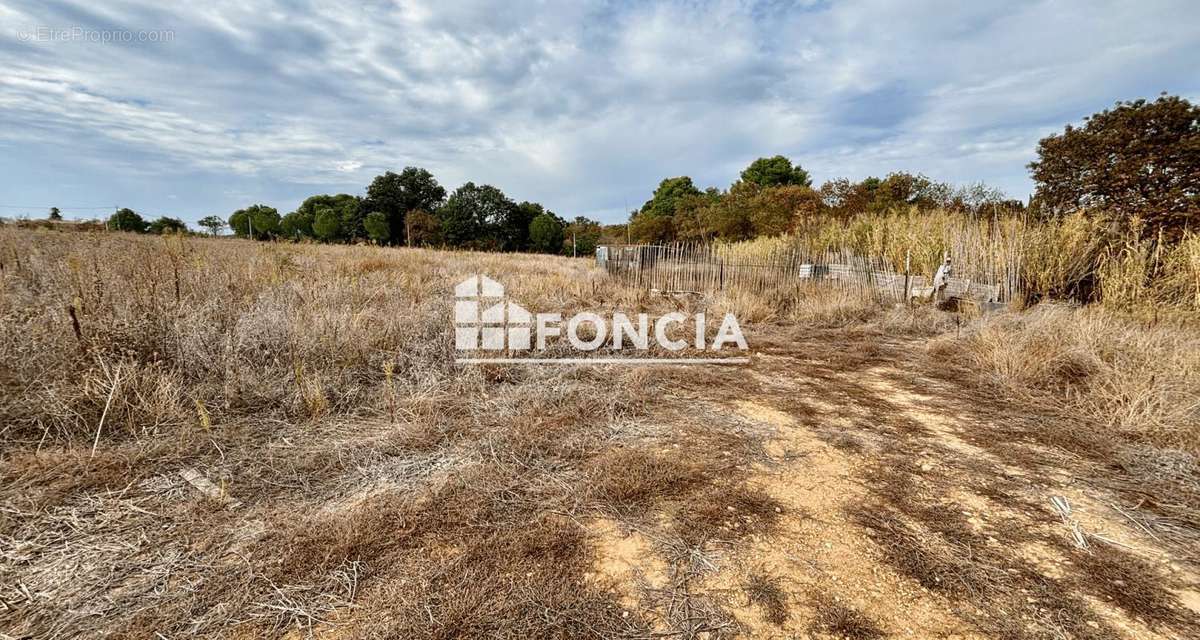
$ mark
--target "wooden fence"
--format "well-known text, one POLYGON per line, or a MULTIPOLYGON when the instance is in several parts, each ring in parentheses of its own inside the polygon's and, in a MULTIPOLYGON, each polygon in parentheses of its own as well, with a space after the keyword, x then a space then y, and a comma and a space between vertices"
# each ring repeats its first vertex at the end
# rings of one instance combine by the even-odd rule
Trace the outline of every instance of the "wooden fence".
MULTIPOLYGON (((796 248, 777 249, 757 256, 738 255, 717 244, 672 244, 668 245, 611 245, 596 247, 596 263, 610 275, 632 281, 636 286, 667 292, 708 292, 720 290, 746 290, 758 292, 790 286, 811 285, 831 286, 855 295, 882 300, 905 300, 914 295, 927 295, 931 290, 930 277, 894 271, 883 261, 845 251, 824 251, 811 254, 796 248)), ((1000 284, 974 282, 967 279, 951 277, 944 295, 984 302, 1003 302, 1000 284)))

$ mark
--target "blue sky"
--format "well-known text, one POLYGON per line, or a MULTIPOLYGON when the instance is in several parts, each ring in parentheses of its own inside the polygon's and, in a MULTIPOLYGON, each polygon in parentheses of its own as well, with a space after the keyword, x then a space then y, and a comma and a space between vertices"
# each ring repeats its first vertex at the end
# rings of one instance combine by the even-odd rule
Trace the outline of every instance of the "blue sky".
POLYGON ((818 181, 907 170, 958 183, 984 181, 1023 199, 1032 189, 1025 167, 1039 138, 1119 100, 1154 96, 1164 90, 1194 99, 1200 95, 1200 2, 675 2, 357 2, 351 4, 261 1, 168 3, 0 0, 0 203, 32 209, 0 208, 0 216, 43 215, 42 206, 57 205, 71 218, 109 213, 71 208, 127 206, 151 216, 172 215, 191 221, 263 201, 287 213, 309 194, 344 192, 361 194, 374 175, 413 164, 430 169, 449 190, 468 180, 497 185, 514 199, 540 201, 563 216, 587 215, 609 223, 623 220, 665 176, 690 175, 701 186, 727 187, 746 164, 757 156, 783 154, 807 167, 818 181), (170 32, 168 42, 95 42, 99 32, 170 32), (46 29, 90 31, 84 38, 54 37, 46 29))

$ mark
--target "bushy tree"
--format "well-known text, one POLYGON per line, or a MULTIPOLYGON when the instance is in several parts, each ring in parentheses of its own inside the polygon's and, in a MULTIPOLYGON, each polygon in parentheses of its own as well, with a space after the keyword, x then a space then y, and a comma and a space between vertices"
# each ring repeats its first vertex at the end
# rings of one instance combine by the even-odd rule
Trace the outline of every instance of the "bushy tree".
POLYGON ((280 228, 280 232, 283 237, 295 240, 314 237, 312 226, 313 218, 313 213, 311 209, 309 210, 298 210, 288 213, 281 219, 280 228))
POLYGON ((315 237, 324 242, 336 242, 342 238, 342 221, 341 212, 330 207, 326 206, 318 206, 315 210, 313 220, 313 232, 315 237))
POLYGON ((662 180, 650 199, 640 208, 639 215, 671 216, 675 213, 678 201, 683 198, 701 194, 700 190, 696 188, 689 176, 681 176, 662 180))
POLYGON ((389 223, 389 237, 396 242, 404 242, 406 229, 405 219, 409 211, 419 210, 430 212, 436 211, 443 203, 446 197, 446 192, 429 171, 418 167, 406 167, 398 174, 390 171, 376 177, 368 187, 365 205, 365 210, 382 212, 387 218, 389 223))
MULTIPOLYGON (((374 242, 378 244, 386 244, 390 237, 390 226, 386 214, 376 211, 367 214, 363 223, 368 237, 374 242)), ((411 220, 408 224, 411 226, 411 220)))
POLYGON ((502 249, 506 251, 525 251, 531 248, 530 229, 532 221, 544 213, 548 213, 541 204, 525 201, 508 210, 504 219, 500 221, 498 232, 502 249))
POLYGON ((578 256, 589 256, 594 254, 601 235, 601 226, 598 222, 582 216, 578 216, 563 229, 562 251, 564 255, 572 255, 574 248, 574 254, 578 256))
POLYGON ((198 225, 208 230, 212 236, 216 236, 226 225, 225 221, 218 216, 214 215, 209 215, 199 220, 198 225))
POLYGON ((118 231, 127 231, 139 233, 145 233, 148 228, 148 223, 138 214, 132 210, 127 208, 122 208, 115 213, 108 219, 106 225, 108 229, 118 231))
MULTIPOLYGON (((348 194, 323 194, 309 197, 303 201, 296 211, 286 216, 287 224, 282 226, 284 235, 291 237, 312 237, 321 239, 315 228, 317 210, 323 208, 330 209, 337 218, 338 224, 337 239, 359 240, 366 237, 366 232, 363 226, 363 219, 366 213, 361 198, 348 194)), ((327 218, 326 222, 327 228, 331 223, 327 218)))
POLYGON ((541 213, 532 220, 530 224, 529 233, 531 250, 542 253, 559 253, 563 247, 563 223, 558 217, 550 213, 541 213))
POLYGON ((631 217, 629 224, 629 232, 635 242, 648 243, 660 243, 674 241, 677 237, 677 224, 674 217, 682 204, 686 207, 691 205, 702 193, 693 183, 689 176, 681 176, 662 180, 648 201, 631 217))
POLYGON ((754 161, 739 175, 742 182, 752 183, 760 187, 771 187, 792 185, 810 187, 812 183, 809 173, 798 164, 794 165, 789 159, 780 154, 770 158, 759 158, 754 161))
POLYGON ((1200 222, 1200 107, 1180 97, 1163 95, 1154 101, 1118 102, 1115 107, 1093 115, 1080 128, 1068 124, 1063 133, 1045 137, 1038 143, 1037 160, 1029 164, 1036 187, 1035 197, 1040 209, 1051 216, 1079 209, 1107 210, 1128 216, 1137 216, 1146 222, 1146 231, 1155 234, 1160 227, 1173 238, 1181 235, 1183 230, 1200 222))
POLYGON ((262 204, 256 204, 249 207, 235 211, 229 218, 229 226, 238 237, 249 237, 253 232, 253 239, 266 240, 276 236, 280 229, 281 218, 276 209, 262 204))
POLYGON ((422 210, 412 210, 406 216, 406 225, 407 241, 410 246, 432 246, 441 242, 441 225, 439 219, 430 213, 422 210))
POLYGON ((715 235, 712 229, 708 228, 706 221, 712 208, 718 206, 725 196, 718 189, 710 188, 703 193, 686 195, 677 200, 672 225, 675 240, 684 241, 707 241, 715 235))
POLYGON ((480 249, 498 249, 502 245, 497 232, 502 222, 508 219, 516 205, 498 189, 490 185, 478 186, 469 181, 454 192, 439 211, 443 241, 452 246, 480 249))
POLYGON ((185 233, 187 230, 187 226, 183 221, 177 218, 166 217, 164 216, 150 223, 148 227, 148 232, 156 234, 185 233))
POLYGON ((63 217, 58 207, 51 207, 48 215, 48 219, 52 221, 62 221, 63 217))
POLYGON ((667 215, 648 215, 639 213, 633 216, 629 222, 627 228, 631 241, 635 243, 643 243, 656 244, 670 242, 676 240, 676 235, 673 216, 667 215))

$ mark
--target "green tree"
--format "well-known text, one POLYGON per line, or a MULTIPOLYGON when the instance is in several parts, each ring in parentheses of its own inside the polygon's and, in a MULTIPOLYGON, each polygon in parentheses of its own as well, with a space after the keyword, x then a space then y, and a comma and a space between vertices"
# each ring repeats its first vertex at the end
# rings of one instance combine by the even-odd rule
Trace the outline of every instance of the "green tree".
POLYGON ((118 231, 127 231, 139 233, 146 233, 149 224, 138 214, 132 210, 127 208, 122 208, 115 213, 108 219, 106 225, 108 229, 118 231))
POLYGON ((710 210, 714 207, 718 207, 725 196, 715 189, 711 188, 701 194, 682 197, 677 201, 673 222, 676 240, 687 241, 704 241, 710 239, 714 235, 711 229, 707 228, 705 221, 710 215, 710 210))
POLYGON ((342 237, 342 219, 339 211, 327 206, 320 206, 315 209, 313 224, 313 231, 316 238, 325 242, 334 242, 338 240, 342 237))
POLYGON ((262 204, 256 204, 249 207, 235 211, 229 218, 229 226, 238 237, 250 237, 252 231, 253 239, 266 240, 276 236, 279 232, 281 219, 276 209, 262 204))
POLYGON ((533 220, 545 213, 550 213, 541 204, 525 201, 507 210, 504 217, 500 222, 497 230, 500 240, 502 250, 509 251, 524 251, 530 249, 530 227, 533 220))
POLYGON ((377 244, 386 244, 390 236, 390 226, 386 214, 376 211, 367 214, 364 220, 364 226, 368 237, 377 244))
POLYGON ((365 216, 362 199, 351 194, 323 194, 309 197, 303 201, 296 211, 284 218, 292 218, 286 225, 282 225, 284 235, 291 237, 319 237, 314 229, 316 213, 320 208, 329 208, 338 217, 339 237, 351 240, 363 239, 367 236, 362 223, 365 216))
POLYGON ((1028 165, 1036 185, 1035 201, 1048 215, 1058 215, 1078 209, 1106 210, 1128 216, 1138 215, 1146 222, 1145 231, 1153 235, 1161 227, 1172 238, 1200 222, 1200 107, 1183 98, 1164 94, 1154 101, 1118 102, 1115 107, 1093 115, 1080 127, 1068 125, 1062 134, 1051 135, 1039 141, 1036 160, 1028 165))
POLYGON ((51 207, 49 212, 48 219, 52 221, 59 221, 64 220, 58 207, 51 207))
POLYGON ((478 186, 469 181, 455 191, 440 209, 442 239, 451 246, 481 249, 499 249, 502 242, 497 232, 502 222, 510 218, 512 209, 517 206, 498 189, 490 185, 478 186))
POLYGON ((690 177, 686 176, 663 179, 650 198, 640 210, 638 215, 672 216, 675 212, 679 200, 687 196, 700 195, 701 193, 694 185, 690 177))
POLYGON ((149 233, 158 234, 186 233, 187 227, 183 221, 177 218, 165 217, 165 216, 157 219, 149 224, 148 229, 149 233))
POLYGON ((809 174, 799 164, 794 165, 789 159, 781 155, 768 158, 759 158, 752 162, 740 175, 741 181, 755 184, 761 187, 796 185, 808 187, 812 184, 809 174))
POLYGON ((560 253, 563 246, 563 225, 561 220, 556 216, 550 213, 541 213, 531 221, 529 230, 530 246, 531 250, 542 253, 560 253))
POLYGON ((208 230, 212 236, 216 236, 226 225, 225 221, 219 217, 214 215, 209 215, 199 220, 198 225, 208 230))
POLYGON ((429 212, 436 211, 443 203, 447 193, 430 172, 421 167, 406 167, 398 174, 390 171, 376 177, 368 187, 364 207, 366 211, 376 211, 384 213, 388 220, 390 229, 389 236, 394 242, 401 243, 405 241, 406 226, 405 221, 408 212, 418 210, 429 212))
POLYGON ((594 254, 601 235, 601 226, 598 222, 582 216, 578 216, 563 229, 562 253, 569 256, 573 253, 578 256, 590 256, 594 254))
POLYGON ((311 209, 303 211, 299 210, 288 213, 281 219, 280 230, 282 236, 294 240, 299 240, 303 238, 310 238, 314 235, 312 230, 313 214, 311 209))

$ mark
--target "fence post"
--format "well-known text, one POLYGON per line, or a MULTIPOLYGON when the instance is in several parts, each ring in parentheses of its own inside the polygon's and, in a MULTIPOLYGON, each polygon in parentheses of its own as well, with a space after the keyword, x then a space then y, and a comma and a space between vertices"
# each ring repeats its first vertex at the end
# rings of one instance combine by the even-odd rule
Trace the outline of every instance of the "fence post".
POLYGON ((903 295, 905 304, 909 304, 911 299, 910 292, 910 270, 911 250, 906 250, 904 273, 904 288, 903 295))

